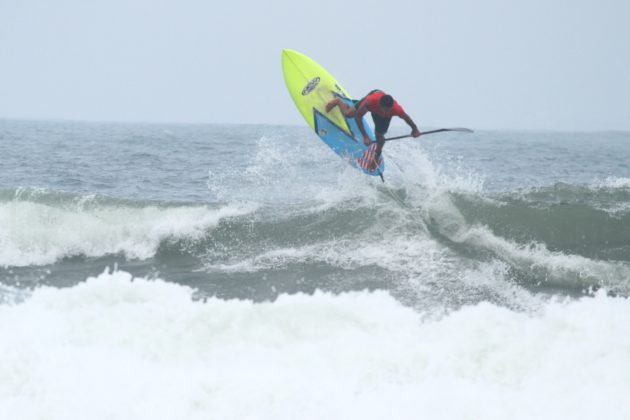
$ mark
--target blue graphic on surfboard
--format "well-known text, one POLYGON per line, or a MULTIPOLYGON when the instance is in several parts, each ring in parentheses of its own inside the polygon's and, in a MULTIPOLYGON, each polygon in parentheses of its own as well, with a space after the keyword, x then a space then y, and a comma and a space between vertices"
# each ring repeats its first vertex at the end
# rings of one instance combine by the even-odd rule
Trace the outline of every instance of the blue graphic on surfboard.
POLYGON ((337 107, 327 113, 325 107, 328 102, 337 96, 350 106, 354 105, 348 94, 334 78, 320 66, 308 57, 298 52, 285 49, 282 54, 282 62, 284 78, 289 92, 297 107, 309 125, 322 140, 338 155, 354 167, 371 176, 382 176, 384 169, 384 162, 382 156, 377 167, 373 166, 376 145, 374 135, 364 117, 363 124, 369 137, 373 142, 369 147, 364 145, 362 135, 354 117, 346 118, 337 107))

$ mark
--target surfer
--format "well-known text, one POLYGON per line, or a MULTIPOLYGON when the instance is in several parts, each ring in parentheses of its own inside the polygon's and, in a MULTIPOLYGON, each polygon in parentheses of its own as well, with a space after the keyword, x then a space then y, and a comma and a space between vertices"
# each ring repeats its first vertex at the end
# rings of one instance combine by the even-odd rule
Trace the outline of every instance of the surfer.
POLYGON ((420 136, 420 132, 413 120, 409 117, 401 106, 389 95, 379 90, 373 90, 360 100, 353 100, 355 106, 350 106, 338 97, 327 103, 325 111, 330 112, 337 105, 345 117, 355 117, 365 145, 369 146, 372 142, 365 129, 363 122, 363 116, 370 111, 375 127, 375 133, 377 144, 374 156, 374 164, 378 166, 380 161, 380 157, 385 141, 385 135, 388 129, 392 117, 396 116, 404 120, 412 129, 411 136, 416 137, 420 136))

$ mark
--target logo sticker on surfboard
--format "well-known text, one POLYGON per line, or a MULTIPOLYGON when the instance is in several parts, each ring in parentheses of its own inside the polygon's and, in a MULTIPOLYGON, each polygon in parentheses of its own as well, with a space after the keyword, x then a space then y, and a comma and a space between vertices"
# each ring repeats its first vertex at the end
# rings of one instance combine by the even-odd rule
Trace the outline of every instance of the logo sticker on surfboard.
POLYGON ((313 91, 320 81, 320 77, 316 77, 308 83, 304 88, 301 93, 304 97, 313 91))

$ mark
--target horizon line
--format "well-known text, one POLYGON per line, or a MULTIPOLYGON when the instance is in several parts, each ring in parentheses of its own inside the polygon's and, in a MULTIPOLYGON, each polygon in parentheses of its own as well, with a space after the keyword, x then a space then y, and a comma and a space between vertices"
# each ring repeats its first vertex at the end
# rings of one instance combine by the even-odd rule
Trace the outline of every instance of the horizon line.
MULTIPOLYGON (((0 121, 29 122, 54 123, 73 123, 96 124, 114 124, 165 125, 207 125, 242 126, 271 126, 292 127, 310 129, 306 126, 301 124, 283 123, 255 122, 242 122, 238 123, 232 122, 171 121, 129 120, 93 119, 57 118, 21 117, 6 117, 0 116, 0 121)), ((630 133, 630 128, 625 129, 621 128, 599 128, 579 129, 557 128, 529 128, 507 127, 495 127, 491 128, 469 127, 475 131, 486 132, 514 131, 525 132, 551 132, 574 133, 586 133, 607 132, 630 133)), ((453 124, 443 124, 441 125, 423 125, 428 129, 456 126, 453 124)))

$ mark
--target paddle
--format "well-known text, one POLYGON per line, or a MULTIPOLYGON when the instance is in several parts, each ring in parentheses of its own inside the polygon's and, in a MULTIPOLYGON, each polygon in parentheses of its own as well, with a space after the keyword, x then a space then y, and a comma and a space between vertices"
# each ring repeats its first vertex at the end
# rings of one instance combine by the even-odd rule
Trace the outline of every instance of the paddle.
MULTIPOLYGON (((473 133, 473 130, 472 130, 465 128, 441 128, 443 129, 439 129, 423 132, 420 133, 420 136, 437 133, 442 132, 447 132, 451 131, 460 132, 473 133)), ((414 137, 411 135, 403 135, 401 136, 393 137, 385 139, 385 141, 389 141, 414 137)))

